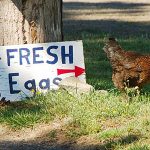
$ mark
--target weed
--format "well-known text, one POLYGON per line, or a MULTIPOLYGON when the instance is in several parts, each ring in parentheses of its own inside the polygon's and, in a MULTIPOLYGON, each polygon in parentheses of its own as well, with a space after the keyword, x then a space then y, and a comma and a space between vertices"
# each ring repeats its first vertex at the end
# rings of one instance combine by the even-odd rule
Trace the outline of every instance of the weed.
POLYGON ((132 147, 127 150, 150 150, 150 147, 147 145, 139 146, 141 145, 136 145, 132 147))

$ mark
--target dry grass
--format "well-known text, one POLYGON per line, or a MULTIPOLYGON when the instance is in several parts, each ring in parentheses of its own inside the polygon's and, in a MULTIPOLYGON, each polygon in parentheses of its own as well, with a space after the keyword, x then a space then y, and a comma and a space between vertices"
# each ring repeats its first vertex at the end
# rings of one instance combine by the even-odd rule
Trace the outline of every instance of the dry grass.
POLYGON ((150 19, 149 14, 150 16, 150 1, 146 0, 94 0, 90 1, 86 0, 64 0, 64 14, 63 18, 64 22, 64 28, 65 32, 64 33, 76 32, 80 31, 80 32, 97 31, 97 33, 102 32, 106 33, 107 34, 112 34, 117 33, 116 36, 120 34, 128 36, 145 34, 149 32, 150 19))
POLYGON ((111 1, 113 0, 107 1, 109 0, 94 0, 89 2, 88 0, 81 0, 77 1, 73 0, 64 0, 64 1, 66 4, 65 6, 64 4, 64 14, 65 12, 64 20, 108 20, 124 21, 131 22, 146 22, 150 21, 150 16, 149 18, 150 10, 150 3, 149 1, 133 0, 127 0, 129 1, 124 0, 120 1, 120 0, 111 1), (72 5, 67 5, 68 2, 69 3, 72 5))

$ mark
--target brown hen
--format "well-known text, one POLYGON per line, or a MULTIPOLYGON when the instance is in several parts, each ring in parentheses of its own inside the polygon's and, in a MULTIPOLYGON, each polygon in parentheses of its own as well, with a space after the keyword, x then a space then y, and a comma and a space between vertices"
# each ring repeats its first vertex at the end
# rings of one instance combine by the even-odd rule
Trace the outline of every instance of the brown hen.
POLYGON ((143 55, 135 52, 127 51, 123 50, 117 41, 113 38, 108 38, 104 40, 105 44, 104 48, 102 49, 106 52, 107 56, 111 63, 113 71, 112 76, 112 80, 116 88, 117 88, 122 91, 124 91, 126 87, 137 87, 140 89, 146 84, 150 82, 150 55, 143 55))

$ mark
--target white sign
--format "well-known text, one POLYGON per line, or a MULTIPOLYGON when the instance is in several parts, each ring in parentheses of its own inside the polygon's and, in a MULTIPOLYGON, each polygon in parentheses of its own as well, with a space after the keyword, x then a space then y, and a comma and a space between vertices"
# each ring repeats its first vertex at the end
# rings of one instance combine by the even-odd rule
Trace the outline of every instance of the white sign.
POLYGON ((61 42, 33 44, 20 45, 6 46, 1 46, 0 49, 0 98, 5 97, 7 100, 16 101, 28 96, 33 96, 33 93, 37 91, 45 92, 52 89, 57 89, 59 83, 62 79, 70 76, 74 76, 85 82, 85 69, 83 51, 83 46, 82 41, 70 41, 68 42, 61 42))

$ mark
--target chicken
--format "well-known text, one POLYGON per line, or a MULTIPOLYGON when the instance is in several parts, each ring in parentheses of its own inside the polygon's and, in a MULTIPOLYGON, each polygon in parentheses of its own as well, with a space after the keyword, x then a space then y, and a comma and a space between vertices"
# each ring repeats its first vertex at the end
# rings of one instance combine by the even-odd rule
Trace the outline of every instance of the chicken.
POLYGON ((135 52, 123 50, 119 44, 115 39, 116 38, 108 38, 104 40, 105 44, 105 45, 103 49, 107 55, 108 59, 109 59, 112 66, 112 72, 113 70, 112 76, 112 80, 116 88, 117 88, 122 91, 125 91, 126 86, 127 88, 138 87, 140 90, 145 84, 150 83, 150 55, 143 55, 135 52))

